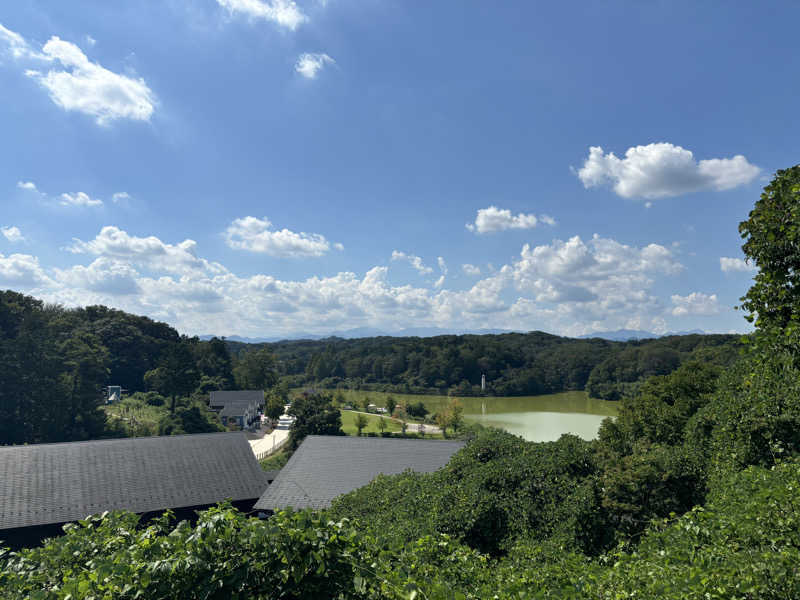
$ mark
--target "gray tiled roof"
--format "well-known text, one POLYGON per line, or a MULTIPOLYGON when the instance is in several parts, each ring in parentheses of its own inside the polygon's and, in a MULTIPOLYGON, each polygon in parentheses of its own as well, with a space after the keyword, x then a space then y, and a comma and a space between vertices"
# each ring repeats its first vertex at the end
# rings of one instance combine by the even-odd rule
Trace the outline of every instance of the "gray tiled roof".
POLYGON ((251 406, 258 406, 264 403, 264 395, 262 390, 240 390, 238 391, 214 391, 210 392, 209 407, 222 407, 220 411, 220 415, 225 416, 242 416, 246 410, 251 406))
POLYGON ((238 432, 135 438, 21 446, 0 447, 0 529, 66 522, 107 510, 123 509, 139 513, 174 508, 211 504, 230 498, 235 501, 258 498, 267 486, 267 482, 244 434, 238 432))
POLYGON ((324 508, 330 506, 333 499, 367 484, 380 474, 397 474, 409 469, 420 472, 432 472, 444 466, 455 452, 462 448, 465 443, 461 441, 449 441, 368 437, 336 436, 307 436, 253 508, 264 510, 277 510, 287 508, 324 508))

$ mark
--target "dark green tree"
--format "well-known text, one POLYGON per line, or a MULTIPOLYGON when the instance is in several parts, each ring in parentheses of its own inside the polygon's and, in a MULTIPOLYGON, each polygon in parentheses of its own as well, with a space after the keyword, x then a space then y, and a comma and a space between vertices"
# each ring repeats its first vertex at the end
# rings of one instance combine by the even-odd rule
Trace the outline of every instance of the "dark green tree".
POLYGON ((221 387, 215 388, 220 390, 232 389, 234 382, 232 360, 224 339, 215 337, 206 342, 200 342, 195 345, 195 352, 197 368, 201 376, 211 378, 218 382, 221 387))
POLYGON ((368 420, 364 414, 359 413, 356 414, 354 423, 357 429, 358 436, 361 436, 363 430, 368 424, 368 420))
POLYGON ((386 406, 389 416, 392 416, 397 406, 397 403, 393 396, 389 395, 386 400, 386 406))
POLYGON ((800 321, 800 165, 778 171, 772 181, 767 185, 748 218, 739 225, 739 232, 745 241, 742 248, 747 259, 758 268, 753 284, 742 300, 741 308, 748 313, 746 318, 754 323, 759 333, 759 338, 772 347, 778 345, 797 353, 800 321))
POLYGON ((156 369, 146 373, 145 380, 150 386, 162 394, 171 398, 170 414, 175 414, 176 402, 178 397, 188 396, 196 387, 198 382, 198 374, 192 351, 186 341, 182 340, 168 349, 156 369))
POLYGON ((291 429, 288 445, 290 451, 294 451, 307 435, 344 435, 341 429, 341 414, 333 405, 330 395, 318 393, 306 393, 293 401, 289 411, 296 419, 291 429))
POLYGON ((275 384, 278 378, 277 367, 274 355, 267 349, 263 348, 258 350, 241 353, 234 369, 236 384, 240 389, 256 389, 267 390, 275 384))

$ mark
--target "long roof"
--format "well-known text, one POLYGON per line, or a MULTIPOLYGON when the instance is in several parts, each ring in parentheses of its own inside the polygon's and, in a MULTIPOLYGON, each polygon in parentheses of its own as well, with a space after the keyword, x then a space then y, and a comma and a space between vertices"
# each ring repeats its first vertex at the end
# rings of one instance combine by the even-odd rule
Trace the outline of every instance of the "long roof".
POLYGON ((464 441, 448 441, 371 437, 335 436, 321 436, 309 435, 305 439, 255 505, 254 509, 269 510, 278 510, 290 507, 297 508, 324 508, 330 506, 333 499, 367 484, 380 474, 397 474, 409 469, 419 472, 432 472, 444 466, 455 452, 464 446, 464 441))
POLYGON ((254 499, 260 496, 267 487, 266 477, 242 432, 102 440, 64 443, 0 447, 0 529, 69 522, 101 511, 122 509, 138 513, 211 504, 230 498, 234 501, 254 499))
POLYGON ((209 407, 221 407, 220 415, 225 416, 242 416, 250 406, 258 406, 264 402, 264 393, 260 390, 227 390, 223 391, 214 391, 210 392, 209 407))

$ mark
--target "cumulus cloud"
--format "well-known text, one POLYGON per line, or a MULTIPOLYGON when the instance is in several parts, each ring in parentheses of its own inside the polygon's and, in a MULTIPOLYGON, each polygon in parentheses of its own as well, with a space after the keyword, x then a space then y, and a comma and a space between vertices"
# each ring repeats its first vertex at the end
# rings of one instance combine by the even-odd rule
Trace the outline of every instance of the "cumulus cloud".
POLYGON ((757 270, 755 265, 740 258, 720 257, 720 267, 723 272, 752 272, 757 270))
POLYGON ((32 191, 38 191, 36 186, 35 183, 28 181, 29 182, 22 181, 18 181, 16 186, 20 189, 32 191))
MULTIPOLYGON (((577 236, 537 246, 525 245, 515 258, 493 270, 466 289, 444 289, 446 262, 437 260, 439 278, 431 284, 389 283, 387 266, 375 266, 360 274, 345 272, 296 280, 280 279, 266 273, 241 276, 200 256, 197 244, 191 240, 170 243, 154 236, 138 237, 110 225, 89 241, 76 240, 69 249, 74 255, 76 264, 44 270, 35 256, 23 255, 0 256, 0 284, 34 294, 46 301, 73 305, 104 304, 169 322, 185 332, 225 335, 278 335, 304 332, 324 334, 350 327, 377 327, 389 331, 413 325, 459 328, 541 329, 568 335, 623 328, 647 329, 658 332, 666 331, 666 319, 691 314, 712 314, 717 297, 698 293, 659 297, 654 292, 655 283, 680 272, 682 267, 668 248, 655 244, 634 246, 598 236, 585 240, 577 236)), ((428 276, 434 271, 414 255, 395 250, 392 260, 404 260, 428 276)))
POLYGON ((123 202, 130 199, 130 195, 126 192, 117 192, 112 195, 112 200, 114 203, 118 203, 123 202))
POLYGON ((477 276, 481 275, 481 271, 480 267, 470 264, 462 264, 462 269, 464 273, 470 276, 477 276))
POLYGON ((619 158, 611 152, 605 153, 601 146, 590 147, 589 155, 577 174, 586 189, 608 185, 621 197, 653 199, 690 193, 705 190, 723 191, 749 183, 759 175, 762 169, 750 163, 741 154, 730 158, 715 158, 696 161, 691 151, 669 143, 652 143, 647 145, 632 147, 626 151, 624 158, 619 158))
POLYGON ((433 269, 425 265, 420 257, 415 255, 396 250, 393 250, 391 257, 391 261, 403 260, 409 262, 413 268, 417 270, 422 275, 427 275, 432 273, 433 269))
POLYGON ((73 244, 66 249, 73 254, 88 254, 120 261, 126 261, 150 269, 160 269, 169 273, 187 274, 195 272, 225 273, 226 269, 217 263, 207 261, 196 256, 196 242, 189 239, 174 245, 166 243, 154 236, 142 237, 133 236, 114 226, 105 226, 95 238, 86 242, 73 237, 73 244))
POLYGON ((494 233, 511 229, 533 229, 540 221, 551 226, 555 224, 555 220, 551 217, 544 215, 538 219, 534 214, 528 214, 520 213, 514 216, 511 211, 507 209, 501 209, 495 206, 488 206, 490 207, 478 210, 475 221, 466 225, 467 229, 479 234, 494 233))
POLYGON ((295 71, 304 77, 310 79, 315 79, 320 71, 327 65, 335 64, 335 60, 325 53, 302 53, 299 57, 295 64, 295 71))
POLYGON ((22 234, 19 228, 15 226, 5 226, 0 228, 0 232, 8 241, 12 243, 16 243, 25 241, 25 238, 22 234))
POLYGON ((105 257, 99 257, 87 266, 75 265, 68 269, 55 269, 55 279, 60 282, 72 288, 79 288, 99 293, 125 296, 140 293, 141 289, 137 281, 139 274, 137 270, 125 262, 105 257))
POLYGON ((105 125, 117 119, 128 119, 142 121, 149 121, 155 109, 155 95, 142 78, 134 78, 116 73, 90 60, 77 45, 54 36, 42 48, 42 54, 54 64, 59 63, 62 68, 54 68, 45 73, 34 69, 26 71, 26 75, 36 80, 48 91, 53 102, 65 110, 80 112, 94 117, 98 124, 105 125))
POLYGON ((519 291, 526 291, 539 303, 580 303, 586 305, 586 309, 598 316, 604 311, 611 313, 640 308, 647 305, 653 310, 659 302, 648 291, 653 283, 652 277, 657 274, 673 275, 679 273, 683 267, 674 257, 669 249, 654 243, 641 248, 633 247, 596 235, 586 243, 577 235, 566 241, 556 240, 551 244, 532 247, 527 244, 522 249, 519 260, 511 267, 502 267, 500 274, 511 278, 519 291))
POLYGON ((15 287, 19 286, 27 289, 38 288, 40 285, 48 283, 49 279, 46 275, 44 271, 40 266, 38 258, 30 255, 22 254, 12 254, 8 256, 0 255, 0 287, 15 287))
POLYGON ((217 0, 218 4, 227 10, 231 14, 238 14, 251 19, 259 19, 272 22, 287 29, 294 30, 301 24, 307 20, 307 16, 300 10, 295 2, 290 0, 217 0))
POLYGON ((60 205, 65 206, 92 207, 103 206, 103 200, 92 198, 87 194, 83 192, 77 192, 75 193, 62 193, 60 197, 60 205))
MULTIPOLYGON (((307 257, 319 257, 329 252, 332 245, 323 235, 314 233, 294 232, 287 229, 277 230, 272 230, 272 223, 266 218, 260 219, 250 216, 236 219, 228 227, 224 233, 227 244, 231 248, 266 254, 273 256, 294 258, 307 257)), ((343 250, 343 244, 336 243, 332 246, 338 250, 343 250)))
POLYGON ((672 311, 672 316, 705 315, 713 315, 719 313, 720 309, 716 294, 709 295, 699 292, 693 292, 686 296, 672 295, 671 300, 674 307, 672 311))

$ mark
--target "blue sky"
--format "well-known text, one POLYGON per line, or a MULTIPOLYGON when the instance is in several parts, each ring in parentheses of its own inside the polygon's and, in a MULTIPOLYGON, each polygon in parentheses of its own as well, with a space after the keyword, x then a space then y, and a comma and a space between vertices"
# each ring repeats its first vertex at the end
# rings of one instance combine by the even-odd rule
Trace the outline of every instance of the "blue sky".
POLYGON ((745 331, 748 325, 734 308, 754 274, 741 255, 738 227, 775 171, 797 163, 798 45, 794 27, 800 14, 797 3, 592 2, 402 2, 383 0, 171 0, 124 2, 8 2, 0 11, 0 285, 69 306, 101 303, 167 321, 184 333, 268 337, 369 327, 389 332, 408 327, 535 329, 570 335, 615 329, 745 331))

